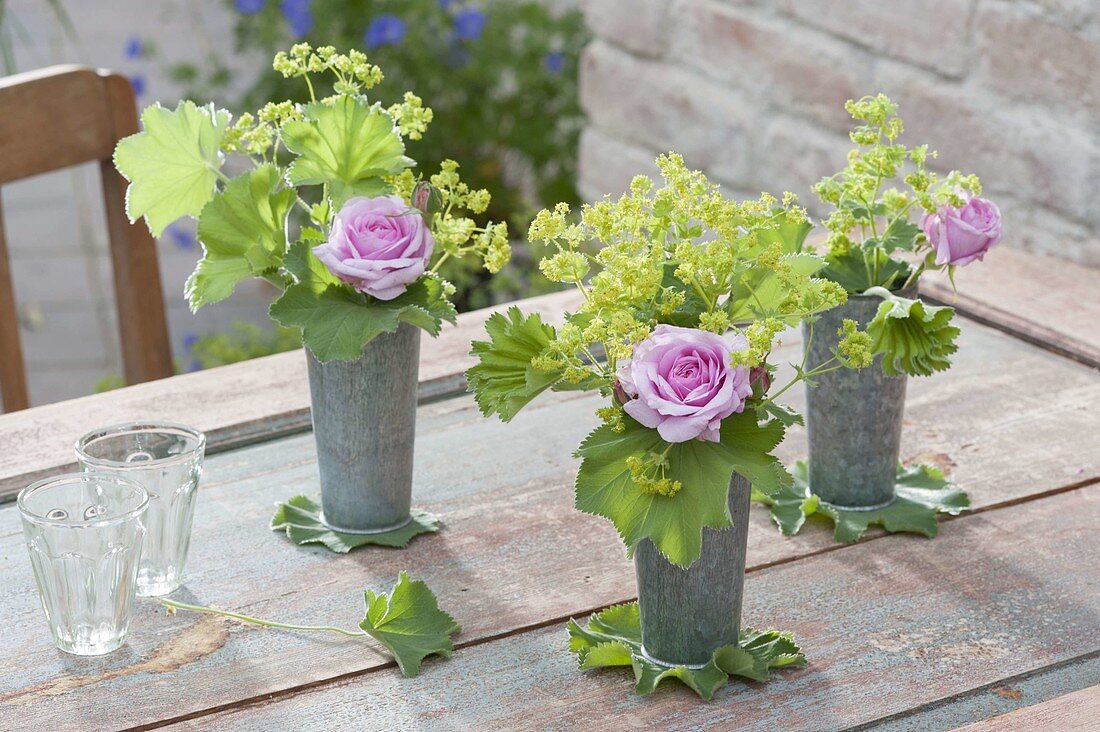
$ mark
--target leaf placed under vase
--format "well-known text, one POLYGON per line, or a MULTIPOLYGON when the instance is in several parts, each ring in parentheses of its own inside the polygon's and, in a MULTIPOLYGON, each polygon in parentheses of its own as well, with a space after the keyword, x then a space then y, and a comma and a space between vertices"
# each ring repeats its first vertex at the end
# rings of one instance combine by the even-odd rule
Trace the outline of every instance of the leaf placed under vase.
POLYGON ((885 506, 866 509, 851 509, 830 504, 812 493, 808 480, 808 467, 806 461, 798 461, 791 472, 795 483, 769 493, 754 489, 752 499, 770 506, 772 517, 783 535, 794 535, 801 529, 807 517, 818 514, 828 517, 835 523, 834 539, 848 543, 860 539, 871 525, 880 525, 889 533, 918 533, 930 538, 936 537, 938 529, 936 517, 939 513, 957 515, 970 507, 969 499, 964 491, 948 480, 939 469, 929 465, 898 466, 894 501, 885 506))
POLYGON ((438 532, 439 526, 439 516, 415 508, 411 512, 411 520, 403 526, 388 531, 376 533, 347 533, 334 531, 321 520, 321 505, 301 494, 279 504, 271 522, 271 528, 276 531, 284 530, 288 538, 298 545, 321 544, 333 552, 344 553, 363 546, 372 545, 404 548, 413 537, 421 534, 438 532))

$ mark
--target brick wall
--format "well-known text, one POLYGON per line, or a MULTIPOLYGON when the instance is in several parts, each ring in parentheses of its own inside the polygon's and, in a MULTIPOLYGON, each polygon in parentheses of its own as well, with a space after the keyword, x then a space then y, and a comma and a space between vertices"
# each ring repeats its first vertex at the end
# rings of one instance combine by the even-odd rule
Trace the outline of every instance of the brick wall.
POLYGON ((1100 266, 1100 206, 1093 201, 1100 190, 1100 4, 1094 0, 890 0, 589 0, 584 4, 596 39, 586 52, 581 73, 583 104, 591 118, 581 148, 581 188, 589 198, 621 191, 636 172, 651 172, 654 155, 673 148, 737 195, 754 196, 761 190, 797 192, 812 213, 821 213, 809 186, 843 166, 849 143, 843 101, 882 90, 898 103, 907 125, 905 141, 931 143, 945 165, 978 173, 1006 218, 1006 244, 1100 266))

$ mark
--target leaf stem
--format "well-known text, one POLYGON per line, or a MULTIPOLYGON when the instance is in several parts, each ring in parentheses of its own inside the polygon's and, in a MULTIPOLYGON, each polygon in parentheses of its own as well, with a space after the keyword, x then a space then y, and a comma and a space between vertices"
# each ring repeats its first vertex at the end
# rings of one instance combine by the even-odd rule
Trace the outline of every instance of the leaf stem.
POLYGON ((297 625, 280 623, 261 619, 229 611, 184 603, 164 598, 160 598, 160 602, 167 607, 174 609, 185 610, 227 617, 241 621, 262 626, 291 630, 312 631, 325 631, 339 633, 346 636, 361 637, 368 635, 361 631, 356 632, 333 626, 297 625))

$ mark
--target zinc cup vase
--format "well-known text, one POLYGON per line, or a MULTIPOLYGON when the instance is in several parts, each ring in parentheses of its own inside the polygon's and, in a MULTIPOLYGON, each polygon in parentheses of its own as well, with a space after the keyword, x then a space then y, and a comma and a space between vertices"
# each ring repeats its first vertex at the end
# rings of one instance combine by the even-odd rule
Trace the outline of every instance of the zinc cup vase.
MULTIPOLYGON (((806 384, 807 407, 805 416, 809 445, 808 476, 810 490, 823 501, 842 508, 870 510, 888 505, 894 500, 907 379, 905 375, 892 377, 883 373, 881 354, 869 367, 859 370, 843 368, 815 377, 814 385, 806 384)), ((808 345, 806 365, 808 371, 832 358, 839 341, 838 331, 846 318, 856 321, 862 329, 873 319, 883 300, 876 296, 849 295, 847 303, 822 313, 813 327, 811 340, 809 324, 803 323, 803 342, 808 345)), ((915 297, 915 287, 898 292, 902 297, 915 297)))
POLYGON ((729 499, 732 526, 721 529, 703 528, 701 556, 687 569, 671 564, 648 539, 639 542, 634 557, 638 591, 643 653, 651 660, 667 666, 702 667, 710 661, 716 648, 739 644, 751 487, 749 481, 736 472, 731 477, 729 499))
POLYGON ((358 360, 321 363, 307 347, 306 351, 312 406, 312 421, 317 450, 321 488, 322 520, 330 529, 345 533, 381 533, 405 526, 410 520, 419 356, 420 329, 403 322, 395 333, 383 333, 369 342, 358 360))

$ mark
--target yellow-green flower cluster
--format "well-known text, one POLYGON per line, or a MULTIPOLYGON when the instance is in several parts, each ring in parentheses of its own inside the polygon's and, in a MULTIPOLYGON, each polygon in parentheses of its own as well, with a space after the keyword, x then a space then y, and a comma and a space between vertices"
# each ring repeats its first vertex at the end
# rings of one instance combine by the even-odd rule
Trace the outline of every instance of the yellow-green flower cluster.
POLYGON ((429 108, 423 106, 422 99, 410 91, 406 91, 401 103, 392 105, 387 111, 394 121, 402 135, 412 140, 417 140, 421 139, 429 124, 433 119, 433 111, 429 108))
POLYGON ((791 264, 799 244, 781 244, 780 229, 800 228, 808 219, 789 192, 781 200, 768 194, 744 202, 729 199, 700 172, 688 169, 681 156, 671 153, 656 159, 664 183, 659 185, 646 176, 635 176, 628 190, 617 200, 609 198, 582 208, 577 217, 565 203, 539 213, 530 225, 529 240, 552 247, 539 266, 552 281, 575 284, 583 293, 584 301, 544 354, 533 362, 538 370, 562 372, 574 384, 592 378, 610 389, 619 360, 630 358, 634 345, 648 336, 657 323, 669 323, 722 333, 739 324, 733 320, 757 321, 746 327, 751 349, 738 357, 750 366, 763 362, 784 325, 845 301, 843 287, 810 276, 791 264), (593 353, 606 353, 606 365, 601 365, 593 353), (767 295, 759 295, 755 288, 766 288, 767 295))
POLYGON ((312 91, 312 84, 308 75, 330 72, 336 77, 333 87, 336 94, 353 95, 377 86, 384 78, 381 69, 377 66, 368 62, 366 54, 358 50, 351 50, 346 54, 338 53, 333 46, 318 47, 315 51, 308 43, 298 43, 292 47, 290 53, 280 52, 274 57, 273 68, 287 78, 304 78, 312 91))
POLYGON ((823 201, 835 208, 824 223, 830 233, 826 243, 829 252, 835 256, 846 255, 854 244, 852 237, 857 230, 861 240, 879 237, 895 221, 907 221, 912 208, 916 206, 933 213, 940 204, 962 205, 963 194, 978 195, 982 187, 977 177, 954 171, 942 177, 926 168, 926 163, 937 155, 925 145, 909 148, 897 141, 905 127, 897 112, 897 105, 882 93, 846 103, 845 108, 858 124, 850 133, 850 139, 858 146, 849 152, 847 166, 838 173, 819 182, 813 189, 823 201), (900 178, 908 191, 893 184, 900 178))
POLYGON ((627 457, 625 461, 629 469, 632 482, 643 493, 662 495, 668 497, 676 495, 682 489, 682 484, 678 481, 674 481, 666 476, 669 465, 667 457, 661 454, 650 452, 643 457, 635 455, 627 457))
MULTIPOLYGON (((461 257, 471 253, 481 258, 484 266, 490 273, 497 273, 510 261, 511 249, 507 226, 505 222, 489 223, 482 227, 471 217, 459 214, 464 210, 475 215, 485 213, 491 201, 489 192, 484 189, 472 189, 462 181, 458 172, 459 164, 452 160, 444 160, 439 172, 429 177, 430 184, 440 192, 441 210, 430 212, 430 227, 436 242, 439 258, 433 268, 436 272, 443 261, 452 257, 461 257)), ((411 204, 413 192, 418 181, 411 171, 407 170, 389 179, 395 194, 411 204)))
POLYGON ((856 321, 849 319, 844 319, 842 326, 836 333, 840 338, 837 349, 837 357, 842 363, 851 368, 860 369, 870 366, 874 357, 871 336, 864 331, 859 330, 856 321))

